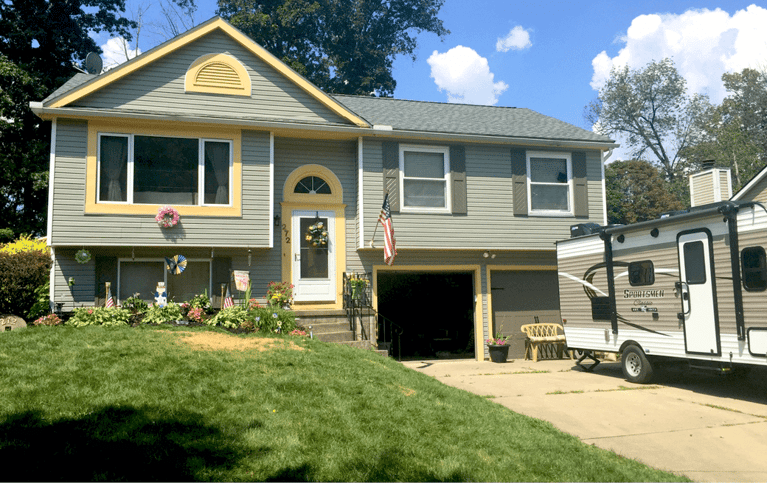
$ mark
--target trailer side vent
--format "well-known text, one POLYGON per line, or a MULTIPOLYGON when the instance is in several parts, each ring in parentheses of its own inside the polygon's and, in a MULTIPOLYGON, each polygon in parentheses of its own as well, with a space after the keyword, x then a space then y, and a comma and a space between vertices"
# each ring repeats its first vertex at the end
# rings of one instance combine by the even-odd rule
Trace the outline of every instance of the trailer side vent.
POLYGON ((592 319, 596 321, 598 320, 611 321, 610 297, 591 297, 592 313, 592 319))

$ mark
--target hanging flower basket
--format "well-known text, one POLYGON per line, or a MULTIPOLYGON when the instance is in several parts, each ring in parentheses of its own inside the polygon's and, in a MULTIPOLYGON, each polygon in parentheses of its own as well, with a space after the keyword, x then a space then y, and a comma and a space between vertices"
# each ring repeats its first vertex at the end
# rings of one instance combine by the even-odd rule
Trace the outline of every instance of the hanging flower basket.
POLYGON ((159 208, 158 213, 155 218, 156 222, 163 228, 171 228, 177 224, 180 219, 180 215, 177 210, 170 206, 166 206, 159 208))
POLYGON ((312 247, 316 247, 323 248, 327 246, 328 240, 328 235, 327 228, 325 227, 323 222, 319 221, 311 226, 310 225, 305 235, 305 238, 309 243, 312 247))
POLYGON ((91 254, 88 250, 82 249, 77 252, 76 251, 75 257, 76 261, 81 264, 85 264, 89 262, 92 258, 91 254))

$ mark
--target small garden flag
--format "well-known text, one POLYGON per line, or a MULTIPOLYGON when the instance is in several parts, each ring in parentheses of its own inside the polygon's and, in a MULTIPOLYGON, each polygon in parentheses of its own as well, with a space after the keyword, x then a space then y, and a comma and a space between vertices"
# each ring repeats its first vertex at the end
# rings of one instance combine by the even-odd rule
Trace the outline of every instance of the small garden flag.
POLYGON ((385 242, 384 249, 384 260, 387 265, 392 265, 397 252, 396 251, 396 242, 393 231, 391 216, 391 212, 388 192, 385 197, 378 221, 383 225, 384 231, 384 238, 385 242))
POLYGON ((230 308, 234 306, 233 298, 232 297, 228 287, 227 286, 226 294, 223 306, 223 308, 230 308))
POLYGON ((111 287, 107 287, 107 299, 105 303, 105 307, 115 307, 114 299, 113 298, 111 292, 111 287))

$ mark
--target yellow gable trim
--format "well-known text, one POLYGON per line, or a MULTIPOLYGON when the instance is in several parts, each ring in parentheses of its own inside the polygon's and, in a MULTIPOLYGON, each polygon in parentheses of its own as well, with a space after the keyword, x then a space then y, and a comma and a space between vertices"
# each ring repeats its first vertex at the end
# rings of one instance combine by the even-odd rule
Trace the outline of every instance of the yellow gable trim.
POLYGON ((187 71, 185 79, 185 91, 246 96, 250 96, 252 91, 251 86, 251 79, 243 65, 231 55, 211 53, 200 57, 193 62, 187 71))
POLYGON ((370 124, 348 110, 252 40, 223 19, 217 17, 147 52, 121 66, 101 75, 93 81, 75 89, 57 100, 47 107, 56 108, 64 107, 83 98, 104 87, 181 48, 201 38, 218 29, 221 30, 302 89, 339 116, 358 126, 369 128, 370 124))
POLYGON ((305 165, 295 169, 287 178, 283 187, 283 201, 288 202, 319 204, 333 204, 342 203, 343 195, 343 189, 341 184, 337 177, 332 171, 325 167, 320 165, 305 165), (294 193, 295 187, 298 182, 308 176, 315 176, 323 179, 329 186, 331 190, 331 194, 318 194, 294 193))

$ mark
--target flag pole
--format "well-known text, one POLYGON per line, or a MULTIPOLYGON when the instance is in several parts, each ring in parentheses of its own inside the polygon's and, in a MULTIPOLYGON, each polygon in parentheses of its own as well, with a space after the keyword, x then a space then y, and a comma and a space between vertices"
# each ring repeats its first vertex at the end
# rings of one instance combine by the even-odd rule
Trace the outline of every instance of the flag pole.
POLYGON ((380 224, 381 223, 377 222, 375 227, 374 232, 369 243, 369 244, 371 248, 375 248, 374 245, 374 241, 375 237, 378 227, 380 224))

